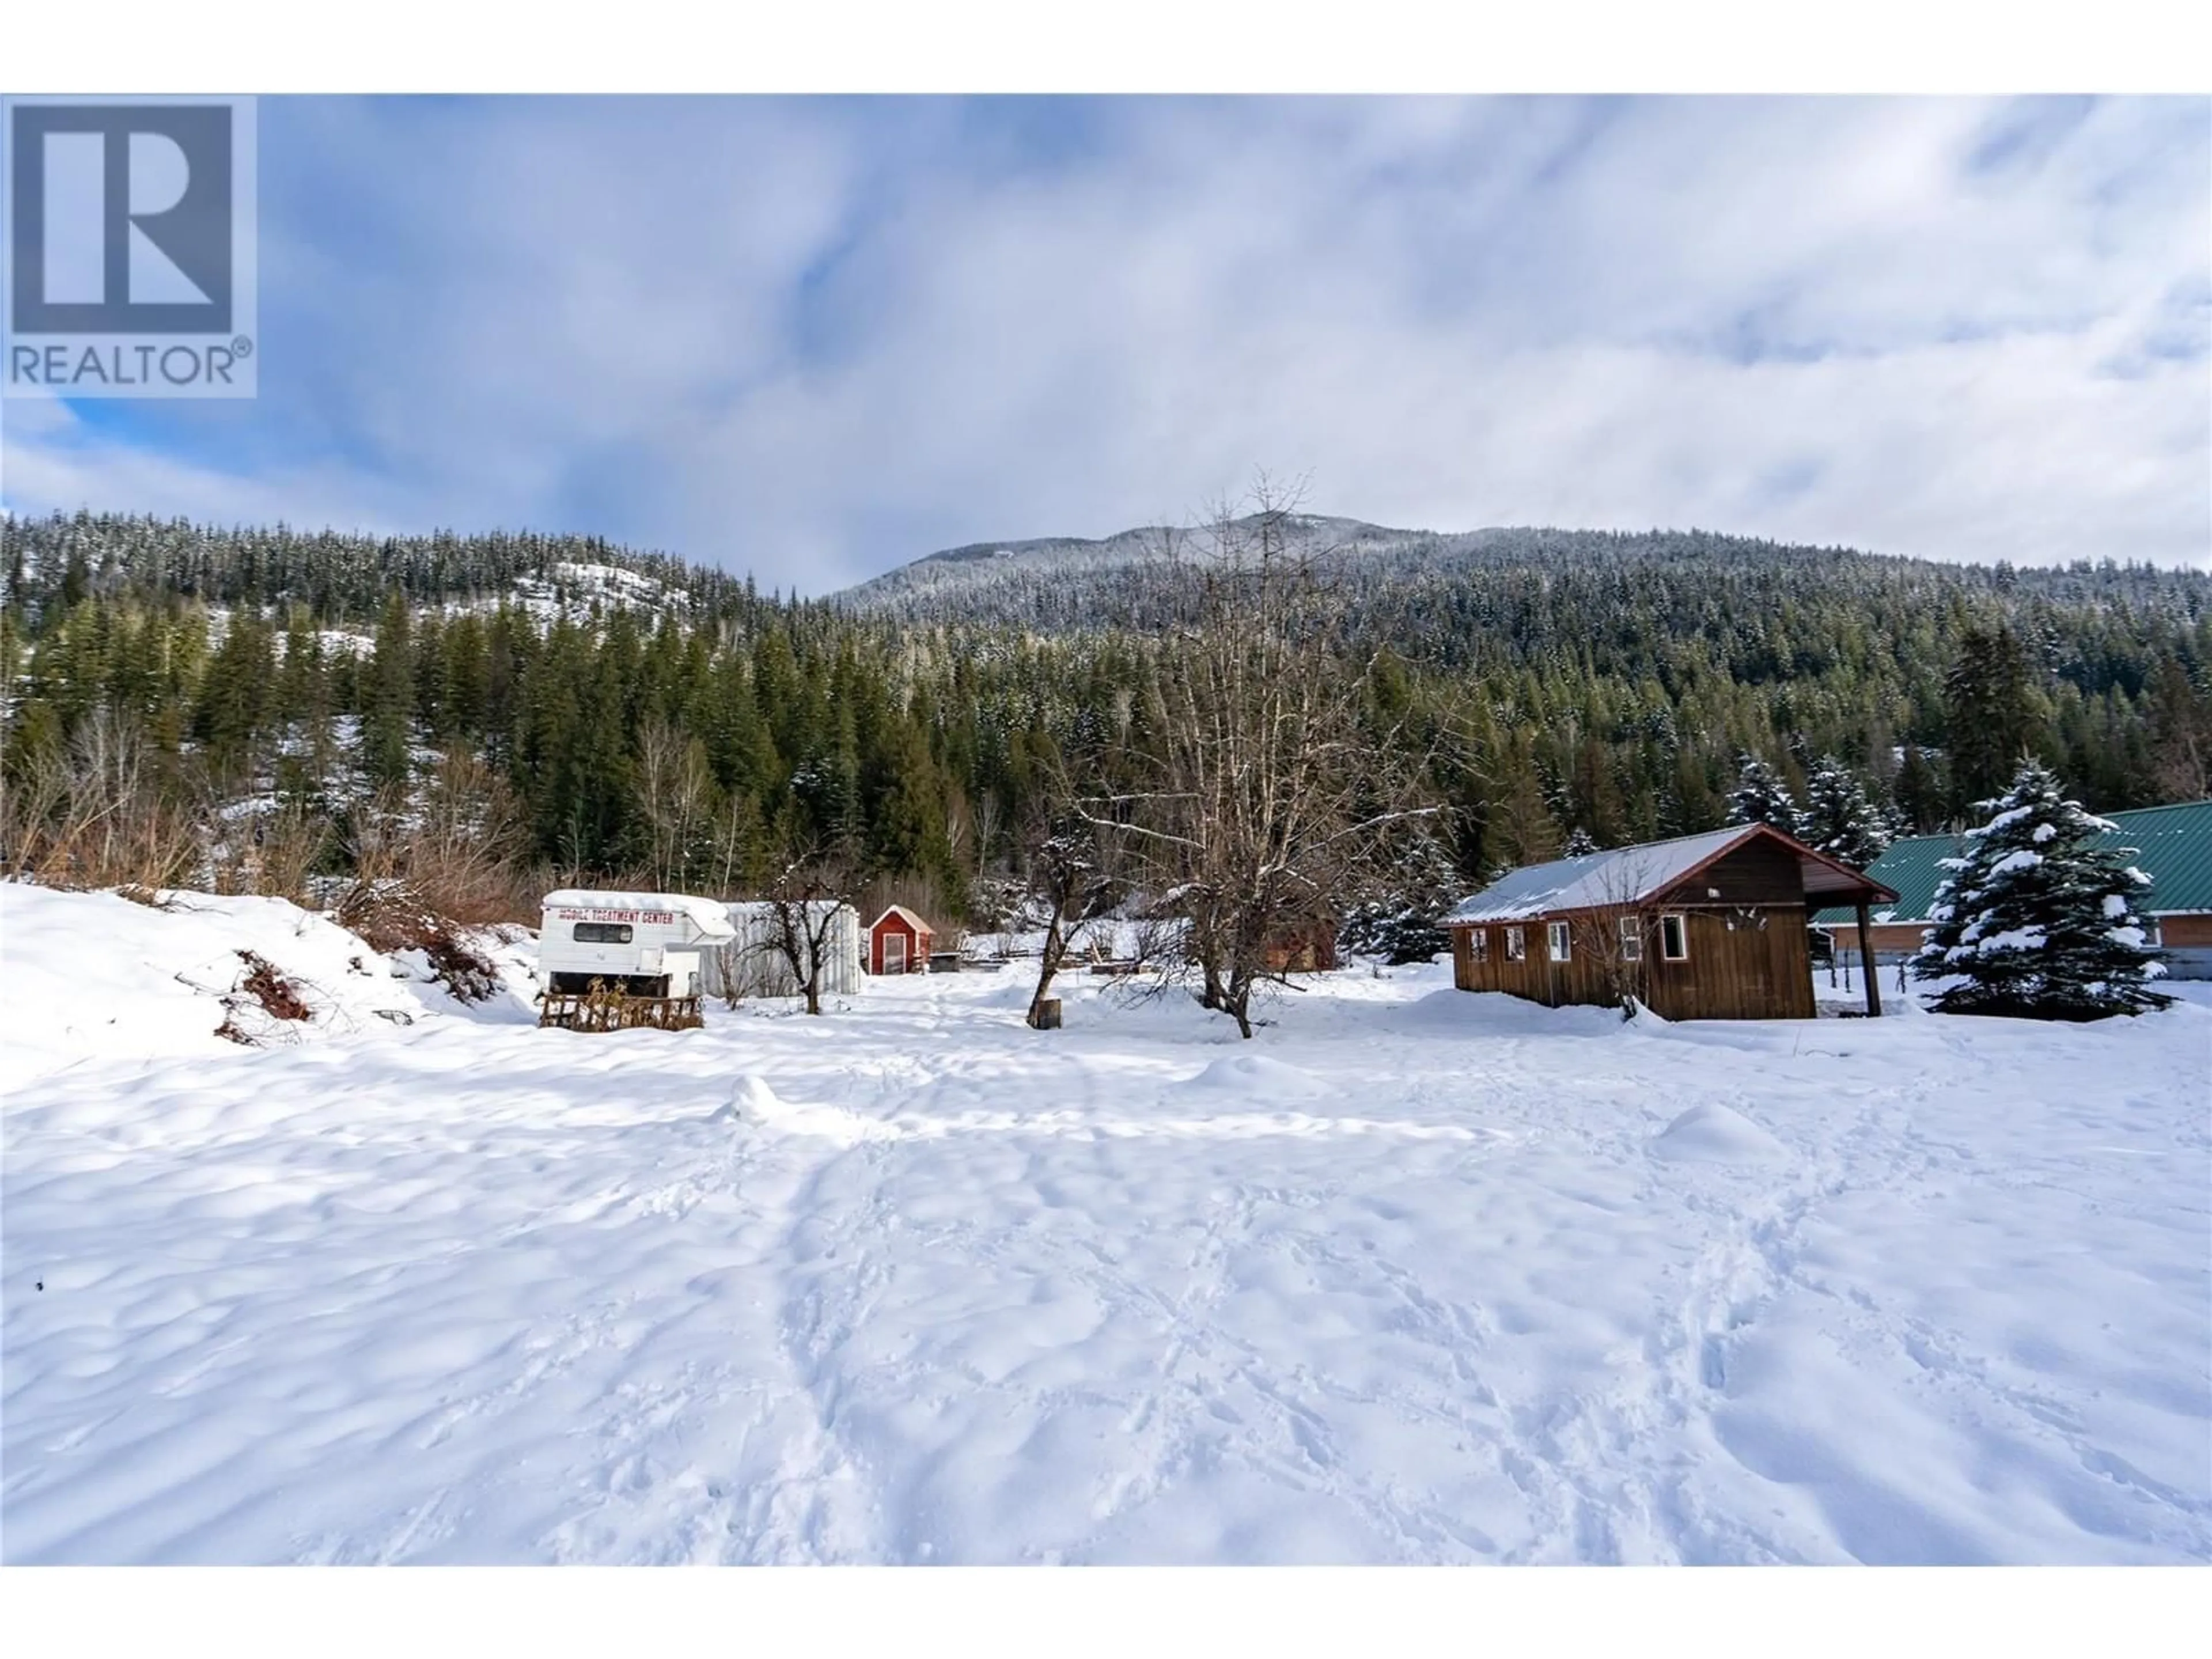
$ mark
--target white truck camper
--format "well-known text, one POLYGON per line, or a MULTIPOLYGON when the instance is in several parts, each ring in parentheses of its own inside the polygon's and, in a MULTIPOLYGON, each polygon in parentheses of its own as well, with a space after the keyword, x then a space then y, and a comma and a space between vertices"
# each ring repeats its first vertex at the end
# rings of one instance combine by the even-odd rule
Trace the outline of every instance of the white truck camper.
POLYGON ((544 896, 538 960, 544 981, 540 1024, 578 1029, 611 1029, 640 1024, 672 1029, 698 1024, 702 956, 732 944, 737 936, 725 908, 714 901, 688 895, 562 890, 544 896))

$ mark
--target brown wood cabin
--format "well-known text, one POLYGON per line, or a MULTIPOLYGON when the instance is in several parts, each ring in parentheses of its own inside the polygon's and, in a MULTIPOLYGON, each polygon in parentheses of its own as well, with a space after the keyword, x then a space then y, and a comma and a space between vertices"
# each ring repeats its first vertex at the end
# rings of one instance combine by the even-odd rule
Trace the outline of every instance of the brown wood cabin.
MULTIPOLYGON (((1837 904, 1852 906, 1863 936, 1872 904, 1896 901, 1893 890, 1768 825, 1749 824, 1524 867, 1464 902, 1446 920, 1453 941, 1455 984, 1462 990, 1503 992, 1549 1006, 1617 1006, 1629 994, 1669 1019, 1814 1018, 1815 1012, 1808 932, 1811 910, 1837 904)), ((1866 977, 1867 1013, 1881 1012, 1876 977, 1866 977)))
POLYGON ((1328 972, 1338 967, 1336 921, 1332 917, 1322 917, 1284 927, 1268 937, 1262 948, 1262 963, 1267 971, 1273 973, 1328 972))

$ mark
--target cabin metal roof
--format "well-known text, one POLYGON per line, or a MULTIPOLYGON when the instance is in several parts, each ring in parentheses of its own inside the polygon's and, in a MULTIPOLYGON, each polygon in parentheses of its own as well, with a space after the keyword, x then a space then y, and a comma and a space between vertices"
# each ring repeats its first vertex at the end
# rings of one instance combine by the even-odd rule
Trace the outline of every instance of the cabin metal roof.
POLYGON ((1464 901, 1444 919, 1447 926, 1528 920, 1553 913, 1640 903, 1656 898, 1686 876, 1753 838, 1770 837, 1797 853, 1808 895, 1861 892, 1870 879, 1886 892, 1890 885, 1870 875, 1863 878, 1769 826, 1753 823, 1732 825, 1692 836, 1599 852, 1520 868, 1464 901))
MULTIPOLYGON (((2151 915, 2212 911, 2212 800, 2101 814, 2115 829, 2091 838, 2093 848, 2122 852, 2153 880, 2139 901, 2140 908, 2151 915)), ((1869 867, 1867 874, 1899 894, 1895 904, 1873 911, 1875 921, 1925 922, 1944 872, 1939 860, 1959 854, 1966 846, 1963 836, 1941 835, 1900 839, 1869 867)), ((1843 925, 1854 920, 1851 911, 1831 907, 1813 917, 1819 926, 1843 925)))

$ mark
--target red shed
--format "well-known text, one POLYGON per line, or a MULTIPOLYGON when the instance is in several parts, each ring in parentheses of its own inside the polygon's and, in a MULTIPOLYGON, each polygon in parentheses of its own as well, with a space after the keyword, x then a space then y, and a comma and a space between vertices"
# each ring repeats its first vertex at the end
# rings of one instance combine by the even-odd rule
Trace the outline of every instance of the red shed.
POLYGON ((933 933, 929 924, 904 907, 893 904, 869 928, 868 963, 872 975, 927 972, 933 933))

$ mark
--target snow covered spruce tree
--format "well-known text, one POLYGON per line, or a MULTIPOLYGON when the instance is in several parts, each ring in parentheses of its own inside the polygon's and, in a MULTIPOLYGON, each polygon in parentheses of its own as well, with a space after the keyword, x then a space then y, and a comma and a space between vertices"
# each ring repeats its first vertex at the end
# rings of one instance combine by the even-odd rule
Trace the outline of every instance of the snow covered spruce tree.
POLYGON ((1765 762, 1748 753, 1741 755, 1739 781, 1729 797, 1729 823, 1764 823, 1793 836, 1800 833, 1801 813, 1783 777, 1765 762))
POLYGON ((1799 832, 1800 837, 1816 849, 1861 870, 1874 862, 1888 846, 1893 836, 1882 810, 1871 800, 1854 774, 1837 758, 1824 757, 1808 780, 1807 803, 1799 832))
POLYGON ((1449 854, 1418 821, 1395 839, 1401 844, 1387 856, 1388 869, 1377 876, 1378 895, 1350 908, 1339 935, 1341 945, 1349 953, 1381 957, 1392 966, 1428 961, 1451 946, 1443 920, 1468 889, 1449 854))
POLYGON ((1930 911, 1936 925, 1911 963, 1914 977, 1942 986, 1931 1006, 1939 1011, 2083 1021, 2164 1007, 2172 1000, 2148 988, 2147 981, 2161 973, 2132 900, 2149 879, 2117 854, 2094 848, 2092 838, 2115 827, 2063 797, 2055 778, 2039 762, 2024 763, 2004 797, 1979 804, 1995 811, 1986 823, 1968 832, 1965 855, 1942 861, 1948 871, 1930 911))

